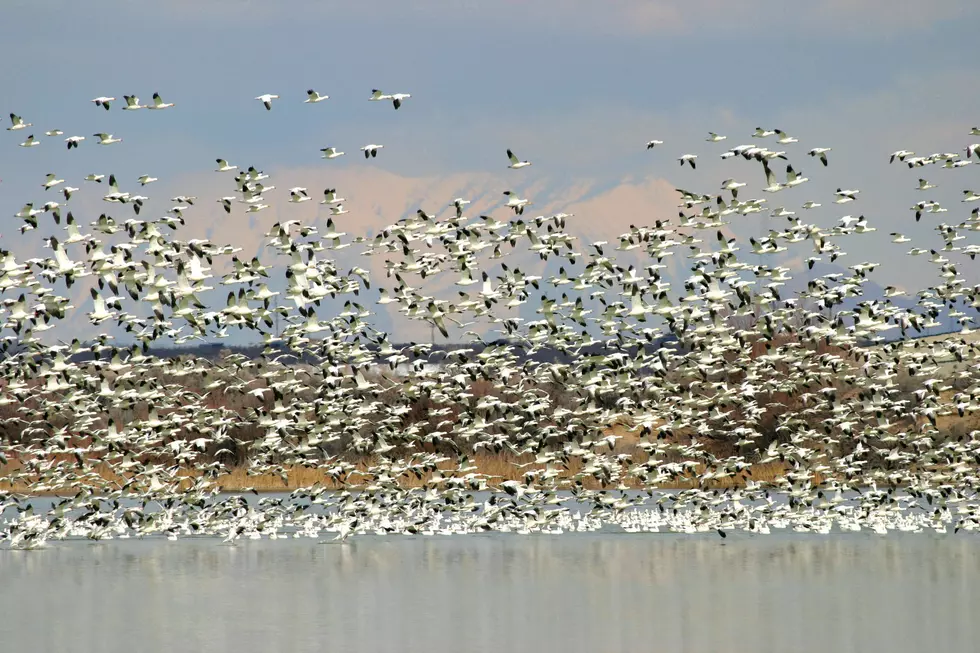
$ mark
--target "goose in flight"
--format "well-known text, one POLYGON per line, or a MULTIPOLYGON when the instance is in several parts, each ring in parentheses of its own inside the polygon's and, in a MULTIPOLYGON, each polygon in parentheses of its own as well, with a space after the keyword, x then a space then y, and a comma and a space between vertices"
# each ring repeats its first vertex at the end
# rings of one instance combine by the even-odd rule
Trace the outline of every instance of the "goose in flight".
POLYGON ((393 106, 395 110, 399 109, 402 104, 403 100, 411 98, 411 94, 395 93, 387 97, 393 101, 393 106))
POLYGON ((971 190, 963 190, 964 198, 961 202, 971 202, 975 201, 980 200, 980 194, 977 193, 971 190))
POLYGON ((767 187, 762 189, 765 192, 772 192, 770 193, 778 192, 787 187, 777 181, 774 173, 764 161, 763 165, 767 183, 767 187))
POLYGON ((728 136, 721 136, 713 132, 709 132, 709 136, 705 140, 709 142, 719 142, 725 140, 728 136))
POLYGON ((511 162, 508 168, 514 169, 518 169, 526 167, 532 165, 530 161, 522 161, 508 148, 506 152, 508 158, 511 162))
POLYGON ((832 148, 817 147, 812 149, 807 153, 812 157, 819 157, 820 160, 825 167, 828 165, 828 159, 826 153, 832 150, 832 148))
POLYGON ((63 135, 63 131, 59 129, 53 129, 55 130, 50 130, 45 132, 46 137, 47 136, 52 137, 63 135))
POLYGON ((531 203, 528 200, 517 197, 513 192, 508 190, 503 192, 504 195, 508 196, 508 200, 506 204, 507 208, 512 208, 517 215, 522 215, 525 207, 531 203))
POLYGON ((777 143, 782 144, 789 144, 798 142, 798 139, 788 135, 780 129, 776 129, 774 134, 778 137, 777 139, 777 143))
POLYGON ((139 177, 137 181, 139 182, 142 187, 148 184, 153 182, 158 181, 158 178, 149 176, 144 174, 139 177))
POLYGON ((110 103, 117 99, 113 97, 100 96, 91 100, 97 107, 103 107, 107 112, 110 108, 110 103))
POLYGON ((365 158, 376 157, 378 149, 383 149, 384 145, 374 144, 367 144, 359 149, 364 152, 365 158))
POLYGON ((390 99, 391 95, 385 95, 381 90, 377 89, 372 89, 372 95, 368 98, 370 102, 371 101, 381 101, 390 99))
POLYGON ((217 157, 216 162, 218 166, 214 171, 223 172, 233 170, 239 167, 236 165, 229 165, 227 161, 217 157))
POLYGON ((85 136, 71 136, 65 139, 65 141, 67 144, 67 149, 70 150, 74 148, 77 148, 80 142, 85 140, 85 136))
POLYGON ((272 100, 280 98, 277 94, 264 94, 254 98, 254 99, 262 102, 267 110, 271 110, 272 106, 272 100))
POLYGON ((911 151, 902 149, 894 152, 890 155, 890 159, 889 163, 893 163, 896 158, 901 161, 905 161, 906 158, 915 155, 914 151, 911 151))
POLYGON ((104 174, 98 174, 92 173, 87 175, 83 180, 88 181, 99 183, 101 183, 104 178, 104 174))
POLYGON ((766 138, 773 135, 777 133, 775 130, 766 130, 758 126, 753 134, 753 137, 758 138, 766 138))
POLYGON ((295 187, 290 189, 290 197, 289 201, 293 203, 298 203, 308 201, 312 199, 308 194, 306 188, 302 187, 295 187))
POLYGON ((126 105, 122 110, 137 110, 146 108, 145 105, 141 105, 139 102, 139 97, 134 95, 123 95, 126 105))
POLYGON ((176 105, 173 103, 164 103, 159 93, 155 92, 152 97, 153 101, 153 105, 147 105, 146 108, 153 110, 160 110, 170 108, 176 105))
POLYGON ((34 135, 30 134, 25 141, 19 144, 19 146, 24 147, 33 147, 39 145, 40 141, 35 139, 34 135))
POLYGON ((93 135, 100 139, 98 145, 107 145, 117 143, 122 141, 124 139, 118 138, 114 138, 112 134, 102 133, 97 133, 93 135))
POLYGON ((13 131, 23 129, 27 127, 33 126, 32 123, 25 123, 23 119, 19 116, 13 113, 9 114, 12 125, 6 129, 9 131, 13 131))
POLYGON ((845 203, 856 200, 856 195, 861 191, 857 190, 846 190, 838 188, 835 193, 839 198, 834 203, 841 204, 845 203))
POLYGON ((685 154, 678 158, 678 160, 682 168, 685 162, 689 164, 692 169, 696 169, 695 159, 698 157, 694 154, 685 154))
POLYGON ((343 203, 347 199, 339 197, 335 188, 328 188, 324 190, 324 199, 319 203, 324 204, 339 204, 343 203))
POLYGON ((343 151, 338 151, 336 147, 328 147, 324 148, 321 148, 322 158, 327 159, 331 159, 336 158, 345 154, 343 151))
POLYGON ((321 95, 313 89, 308 89, 307 92, 308 98, 303 103, 316 103, 320 102, 329 98, 329 95, 321 95))
POLYGON ((929 183, 926 179, 920 178, 918 181, 918 185, 916 189, 920 191, 928 190, 938 187, 934 184, 929 183))
POLYGON ((648 149, 653 149, 655 146, 664 144, 663 143, 663 141, 654 139, 647 142, 646 147, 648 149))
POLYGON ((41 185, 46 191, 53 187, 59 184, 64 183, 64 179, 58 179, 54 173, 47 174, 45 183, 41 185))
POLYGON ((794 170, 791 164, 786 167, 787 180, 785 186, 789 188, 799 185, 808 181, 808 178, 799 173, 799 174, 794 170))
POLYGON ((350 212, 344 208, 343 203, 328 207, 330 208, 331 215, 340 215, 345 214, 350 212))

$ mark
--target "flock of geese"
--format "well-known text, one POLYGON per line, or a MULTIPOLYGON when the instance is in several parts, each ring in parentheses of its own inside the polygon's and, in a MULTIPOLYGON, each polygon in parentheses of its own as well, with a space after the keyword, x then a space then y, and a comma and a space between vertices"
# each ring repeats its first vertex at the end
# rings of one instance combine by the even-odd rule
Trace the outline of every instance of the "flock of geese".
MULTIPOLYGON (((963 273, 980 249, 966 239, 980 228, 977 189, 963 189, 962 208, 927 199, 910 206, 917 220, 934 219, 935 242, 907 252, 928 258, 938 274, 923 289, 864 295, 877 264, 850 261, 843 247, 878 229, 862 214, 840 216, 832 228, 805 221, 790 205, 815 215, 822 198, 805 198, 800 153, 832 170, 832 148, 793 149, 799 141, 780 129, 757 129, 748 143, 718 153, 762 168, 758 177, 695 190, 693 180, 678 189, 678 215, 655 216, 609 242, 580 242, 567 229, 576 216, 565 213, 524 216, 533 202, 508 189, 495 214, 467 215, 472 199, 436 198, 441 210, 420 209, 367 238, 346 215, 344 190, 327 186, 320 201, 331 213, 309 225, 293 218, 271 225, 259 256, 209 239, 181 239, 186 220, 208 220, 199 197, 179 194, 165 212, 106 172, 68 181, 51 172, 37 185, 64 201, 27 202, 17 214, 23 231, 43 234, 44 256, 0 248, 2 470, 0 537, 12 548, 35 548, 62 538, 219 536, 225 539, 305 537, 340 539, 368 534, 555 533, 617 528, 628 532, 737 533, 864 531, 960 532, 978 529, 980 357, 971 337, 980 291, 963 273), (210 342, 246 330, 263 350, 254 356, 161 355, 150 347, 210 342), (316 479, 291 494, 221 493, 223 475, 242 469, 249 476, 316 479), (401 341, 371 318, 382 310, 429 326, 457 345, 401 341), (106 213, 83 216, 72 210, 72 197, 85 184, 105 184, 106 213), (51 343, 43 331, 84 321, 107 328, 96 340, 51 343), (753 214, 770 215, 776 228, 745 243, 732 236, 731 224, 753 214), (779 264, 790 249, 806 257, 803 270, 779 264), (383 261, 383 277, 355 264, 361 256, 383 261), (959 330, 939 338, 918 337, 953 320, 959 330), (751 189, 786 200, 777 208, 751 189), (47 505, 34 495, 57 495, 47 505)), ((271 204, 269 174, 218 158, 216 172, 234 174, 234 193, 214 199, 227 212, 260 212, 271 204)), ((963 168, 980 156, 980 143, 957 153, 894 152, 889 159, 917 170, 963 168)), ((151 105, 126 95, 122 111, 174 109, 155 92, 151 105)), ((826 209, 861 201, 860 189, 837 188, 826 209)), ((411 95, 373 90, 368 99, 401 107, 411 95)), ((288 190, 289 204, 316 201, 307 187, 288 190)), ((507 148, 509 175, 533 165, 507 148)), ((20 115, 10 114, 11 133, 34 127, 20 115)), ((98 145, 126 144, 111 133, 97 133, 98 145)), ((116 98, 102 95, 91 102, 109 112, 116 98)), ((682 153, 677 161, 696 170, 697 153, 682 153)), ((360 151, 375 158, 384 145, 368 143, 360 151)), ((78 149, 86 136, 67 136, 68 150, 78 149)), ((278 94, 255 97, 270 111, 278 94)), ((909 190, 928 191, 937 185, 922 179, 909 190)), ((345 153, 327 146, 322 157, 333 160, 345 153)), ((305 103, 329 99, 310 88, 305 103)), ((721 144, 727 137, 709 132, 706 142, 721 144)), ((32 132, 20 146, 41 145, 32 132)), ((140 189, 159 180, 143 174, 140 189)), ((893 244, 911 241, 895 230, 893 244)))

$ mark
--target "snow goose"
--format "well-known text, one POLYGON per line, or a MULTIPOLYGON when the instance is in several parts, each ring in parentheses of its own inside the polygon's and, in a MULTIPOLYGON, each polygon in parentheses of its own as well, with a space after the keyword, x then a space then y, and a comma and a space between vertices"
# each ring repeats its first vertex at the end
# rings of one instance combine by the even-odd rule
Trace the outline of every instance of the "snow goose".
POLYGON ((774 130, 777 137, 777 143, 782 144, 789 144, 798 142, 797 139, 788 135, 780 129, 774 130))
POLYGON ((662 140, 658 140, 654 139, 653 140, 649 140, 646 145, 647 150, 648 149, 653 149, 655 146, 664 144, 662 140))
POLYGON ((384 145, 376 144, 367 144, 359 149, 364 152, 365 158, 376 157, 378 149, 383 149, 384 145))
POLYGON ((753 134, 753 137, 758 138, 765 138, 776 134, 776 131, 772 130, 766 130, 758 126, 753 134))
POLYGON ((91 100, 95 105, 104 108, 107 112, 110 108, 110 103, 117 99, 113 97, 100 96, 91 100))
POLYGON ((835 193, 838 198, 834 203, 841 204, 853 201, 856 199, 856 195, 861 191, 857 190, 846 190, 838 188, 835 193))
POLYGON ((709 132, 709 136, 705 140, 709 142, 719 142, 725 140, 728 136, 721 136, 713 132, 709 132))
POLYGON ((34 135, 30 134, 25 141, 19 144, 22 147, 33 147, 39 145, 40 141, 35 139, 34 135))
POLYGON ((820 160, 825 167, 828 165, 828 159, 826 153, 832 150, 832 148, 817 147, 812 149, 807 153, 812 157, 819 157, 820 160))
POLYGON ((308 98, 303 103, 316 103, 320 102, 329 98, 329 95, 321 95, 313 89, 308 89, 307 92, 308 98))
POLYGON ((59 184, 64 183, 64 179, 58 179, 54 173, 47 174, 45 183, 41 186, 46 190, 47 190, 59 184))
POLYGON ((290 189, 290 197, 289 201, 293 203, 298 203, 308 201, 312 199, 308 194, 306 188, 302 187, 295 187, 290 189))
POLYGON ((236 165, 229 165, 227 161, 217 157, 216 162, 218 166, 215 171, 222 172, 233 170, 239 167, 236 165))
POLYGON ((338 151, 336 147, 328 147, 324 148, 321 148, 322 158, 327 159, 331 159, 336 158, 345 154, 343 151, 338 151))
POLYGON ((695 159, 698 157, 694 154, 685 154, 678 158, 681 167, 683 167, 684 163, 688 163, 692 169, 696 169, 695 159))
POLYGON ((23 119, 19 116, 13 113, 9 114, 12 125, 6 129, 9 131, 13 131, 23 129, 32 126, 32 123, 25 123, 23 119))
POLYGON ((156 110, 160 110, 174 107, 176 105, 173 103, 164 103, 159 93, 155 92, 152 97, 153 104, 145 106, 147 109, 156 110))
POLYGON ((808 181, 808 178, 799 174, 793 169, 792 165, 787 165, 786 171, 787 177, 786 187, 793 187, 799 185, 808 181))
POLYGON ((530 161, 521 161, 509 148, 506 151, 507 156, 511 163, 508 168, 514 169, 518 169, 526 167, 532 165, 530 161))
POLYGON ((122 110, 128 110, 132 111, 146 108, 145 105, 141 105, 139 102, 139 97, 134 95, 123 95, 126 105, 122 110))
POLYGON ((137 181, 139 182, 142 187, 148 184, 153 182, 158 181, 158 178, 149 176, 144 174, 139 177, 137 181))
POLYGON ((345 214, 350 212, 344 208, 343 204, 336 204, 338 205, 328 207, 330 208, 331 215, 340 215, 345 214))
POLYGON ((80 142, 85 140, 85 136, 71 136, 65 139, 65 141, 67 144, 67 149, 70 150, 74 148, 77 148, 80 142))
POLYGON ((52 137, 63 135, 63 131, 59 129, 53 129, 55 130, 50 130, 45 132, 46 137, 47 136, 52 137))
POLYGON ((85 181, 89 181, 98 183, 102 183, 104 176, 103 174, 89 173, 84 179, 85 181))
POLYGON ((777 181, 775 175, 765 162, 763 165, 767 183, 767 187, 763 188, 763 191, 772 193, 781 191, 786 187, 777 181))
POLYGON ((328 188, 324 190, 324 199, 319 203, 324 204, 339 204, 343 203, 347 199, 339 197, 335 188, 328 188))
POLYGON ((912 151, 902 149, 891 153, 889 163, 893 163, 896 158, 901 161, 905 161, 906 158, 914 155, 915 153, 912 151))
POLYGON ((264 94, 254 98, 254 99, 262 102, 267 110, 271 110, 272 106, 272 100, 280 98, 277 94, 264 94))
POLYGON ((936 188, 936 185, 929 183, 926 179, 920 178, 918 181, 918 185, 916 190, 922 191, 931 189, 936 188))
POLYGON ((72 193, 80 189, 69 186, 62 187, 62 192, 64 196, 66 202, 70 200, 72 193))
POLYGON ((108 145, 120 142, 124 139, 118 138, 114 138, 112 134, 102 133, 95 133, 94 136, 99 138, 99 145, 108 145))
POLYGON ((382 101, 391 99, 391 95, 385 95, 381 90, 377 89, 372 89, 372 95, 367 99, 370 101, 382 101))
POLYGON ((395 110, 399 109, 403 101, 403 100, 411 98, 411 94, 397 93, 389 96, 392 101, 395 110))
POLYGON ((962 202, 971 202, 975 201, 980 200, 980 194, 977 193, 971 190, 963 190, 964 197, 962 202))

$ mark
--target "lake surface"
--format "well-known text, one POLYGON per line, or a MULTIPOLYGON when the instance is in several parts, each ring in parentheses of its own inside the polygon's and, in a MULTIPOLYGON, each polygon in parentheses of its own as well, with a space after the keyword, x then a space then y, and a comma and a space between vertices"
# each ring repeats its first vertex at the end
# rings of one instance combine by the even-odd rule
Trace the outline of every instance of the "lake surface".
POLYGON ((975 651, 980 637, 980 552, 976 537, 932 534, 731 536, 723 542, 718 536, 596 534, 552 536, 362 537, 339 544, 302 539, 241 541, 231 546, 216 539, 79 541, 53 542, 40 551, 0 550, 0 638, 4 650, 115 653, 242 651, 466 652, 629 651, 792 653, 975 651))

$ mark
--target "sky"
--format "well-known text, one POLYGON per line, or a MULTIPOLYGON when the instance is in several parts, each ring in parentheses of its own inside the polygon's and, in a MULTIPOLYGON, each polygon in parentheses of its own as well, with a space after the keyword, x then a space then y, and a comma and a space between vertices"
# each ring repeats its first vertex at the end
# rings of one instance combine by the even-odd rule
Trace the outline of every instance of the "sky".
MULTIPOLYGON (((574 212, 567 229, 584 241, 613 240, 632 225, 677 216, 675 186, 712 194, 729 176, 747 182, 754 198, 765 182, 759 164, 718 158, 727 147, 750 142, 755 127, 781 128, 800 142, 780 147, 811 182, 768 199, 824 227, 846 214, 863 214, 878 231, 855 241, 841 263, 880 262, 876 282, 917 289, 939 277, 925 258, 904 256, 910 245, 937 247, 936 223, 964 220, 971 206, 959 203, 962 189, 980 189, 980 164, 954 170, 887 165, 890 151, 957 152, 980 139, 968 131, 980 123, 980 42, 976 38, 980 4, 970 0, 815 0, 811 2, 606 0, 360 2, 217 0, 124 1, 6 0, 0 25, 2 114, 20 114, 35 127, 0 135, 0 245, 24 258, 43 253, 34 236, 20 237, 15 213, 26 202, 50 199, 40 186, 49 171, 81 189, 71 205, 81 223, 117 206, 101 202, 104 189, 80 182, 88 172, 115 173, 124 189, 152 196, 151 208, 161 215, 176 194, 199 195, 185 237, 207 237, 258 253, 263 233, 277 220, 318 217, 318 207, 284 205, 284 189, 301 184, 317 198, 324 187, 337 187, 348 200, 340 229, 354 235, 373 233, 419 208, 440 212, 457 195, 474 198, 472 210, 506 219, 502 191, 510 189, 533 200, 538 212, 574 212), (231 176, 213 172, 216 157, 269 172, 278 189, 273 208, 254 217, 224 214, 214 199, 232 192, 231 176), (920 175, 939 186, 928 197, 941 201, 950 213, 916 224, 908 207, 925 196, 914 189, 920 175), (146 103, 155 90, 177 107, 163 112, 120 112, 122 94, 138 94, 146 103), (372 88, 413 94, 400 110, 366 100, 372 88), (62 140, 42 136, 52 128, 88 137, 79 150, 67 151, 62 140), (837 187, 860 188, 860 201, 841 207, 832 204, 837 187), (833 147, 826 170, 804 153, 814 146, 833 147), (506 148, 535 164, 521 171, 507 170, 506 148), (378 158, 366 163, 357 148, 369 142, 386 144, 378 158), (120 144, 100 148, 91 134, 103 130, 124 139, 120 144), (333 162, 320 159, 319 149, 330 145, 349 153, 333 162), (265 92, 282 96, 269 113, 253 98, 265 92), (103 94, 120 99, 107 113, 89 101, 103 94), (303 104, 307 87, 331 96, 325 103, 303 104), (699 154, 697 171, 676 163, 683 153, 699 154), (29 131, 43 142, 38 148, 17 147, 29 131), (143 190, 134 181, 143 173, 161 180, 143 190), (908 246, 889 242, 894 230, 913 238, 908 246), (808 199, 824 205, 804 216, 799 206, 808 199), (723 143, 705 142, 708 130, 728 136, 723 143), (644 147, 654 137, 665 142, 652 151, 644 147)), ((730 229, 744 237, 778 224, 775 218, 735 218, 730 229)), ((980 283, 980 274, 964 258, 961 272, 969 284, 980 283)))

